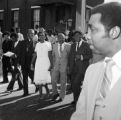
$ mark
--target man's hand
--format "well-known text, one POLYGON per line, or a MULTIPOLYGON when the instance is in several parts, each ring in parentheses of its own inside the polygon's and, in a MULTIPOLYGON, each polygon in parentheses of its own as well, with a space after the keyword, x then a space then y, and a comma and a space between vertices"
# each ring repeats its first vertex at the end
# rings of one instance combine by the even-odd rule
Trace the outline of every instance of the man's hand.
POLYGON ((83 55, 76 55, 75 58, 75 60, 79 60, 83 61, 83 55))
POLYGON ((34 70, 34 66, 35 65, 31 64, 30 68, 33 72, 34 70))
POLYGON ((52 67, 53 68, 51 64, 48 70, 49 71, 51 71, 52 67))

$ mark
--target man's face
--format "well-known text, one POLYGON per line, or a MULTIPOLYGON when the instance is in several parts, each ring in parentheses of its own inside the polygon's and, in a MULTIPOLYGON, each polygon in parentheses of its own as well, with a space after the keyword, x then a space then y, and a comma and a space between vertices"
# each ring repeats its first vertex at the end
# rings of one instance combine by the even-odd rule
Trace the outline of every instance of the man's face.
POLYGON ((19 39, 17 38, 13 36, 13 37, 10 38, 14 41, 12 42, 15 42, 19 39))
POLYGON ((58 36, 58 40, 59 44, 63 44, 65 40, 65 36, 63 34, 59 34, 58 36))
POLYGON ((97 52, 104 54, 107 54, 109 52, 109 48, 111 45, 111 41, 108 33, 105 29, 104 25, 100 22, 101 16, 101 14, 97 13, 98 14, 93 14, 90 18, 89 22, 88 35, 87 33, 88 42, 90 45, 90 49, 91 47, 92 51, 97 52))
POLYGON ((10 39, 10 36, 8 35, 4 35, 4 40, 6 40, 10 39))
POLYGON ((73 37, 73 39, 77 42, 79 42, 81 39, 82 35, 78 33, 76 33, 73 37))
POLYGON ((32 30, 28 32, 28 36, 30 40, 33 40, 34 36, 34 31, 32 30))

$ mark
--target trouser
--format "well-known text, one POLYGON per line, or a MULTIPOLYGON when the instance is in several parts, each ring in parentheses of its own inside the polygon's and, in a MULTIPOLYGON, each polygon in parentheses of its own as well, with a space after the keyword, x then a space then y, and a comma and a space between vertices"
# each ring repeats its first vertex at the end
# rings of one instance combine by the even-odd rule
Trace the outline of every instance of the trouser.
POLYGON ((58 93, 57 86, 58 78, 60 81, 60 98, 64 99, 66 92, 66 87, 67 77, 67 73, 66 72, 62 72, 58 70, 59 71, 53 71, 52 74, 52 87, 53 95, 57 94, 58 93))
POLYGON ((11 68, 12 70, 11 66, 10 59, 6 57, 3 56, 2 60, 2 64, 3 76, 3 80, 4 82, 8 82, 8 72, 11 72, 11 68))
POLYGON ((23 79, 23 86, 24 94, 28 94, 28 78, 29 76, 31 80, 33 80, 34 72, 32 71, 28 68, 29 69, 22 69, 23 79))
POLYGON ((23 86, 22 83, 22 75, 19 69, 17 68, 16 68, 12 70, 12 78, 7 88, 7 90, 13 90, 13 86, 14 86, 16 79, 18 82, 19 88, 20 90, 23 86))
POLYGON ((82 83, 84 78, 84 74, 73 74, 72 77, 72 82, 71 80, 72 84, 72 90, 74 98, 74 102, 77 102, 79 95, 80 95, 82 83))

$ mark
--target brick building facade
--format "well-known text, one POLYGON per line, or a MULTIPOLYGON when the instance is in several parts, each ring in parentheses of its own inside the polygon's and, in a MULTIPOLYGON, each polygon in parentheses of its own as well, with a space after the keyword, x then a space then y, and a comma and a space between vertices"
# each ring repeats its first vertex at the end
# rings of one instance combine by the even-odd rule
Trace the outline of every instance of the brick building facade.
MULTIPOLYGON (((33 27, 37 24, 46 28, 47 29, 58 29, 60 24, 61 24, 62 29, 66 29, 70 27, 75 28, 75 17, 77 4, 82 0, 0 0, 0 26, 1 26, 3 31, 6 30, 10 31, 12 27, 20 27, 23 34, 26 34, 26 30, 29 28, 35 28, 33 27), (70 23, 69 25, 69 22, 72 22, 72 24, 70 23)), ((88 0, 86 1, 88 6, 92 6, 92 7, 98 4, 103 3, 103 0, 88 0)))

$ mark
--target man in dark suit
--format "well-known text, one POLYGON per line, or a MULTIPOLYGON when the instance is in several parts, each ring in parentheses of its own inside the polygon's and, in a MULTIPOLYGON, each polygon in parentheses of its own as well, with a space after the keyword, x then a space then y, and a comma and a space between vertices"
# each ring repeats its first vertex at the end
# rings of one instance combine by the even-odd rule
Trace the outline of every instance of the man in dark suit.
POLYGON ((13 90, 13 87, 16 80, 18 81, 19 88, 17 89, 20 90, 23 88, 22 81, 22 77, 20 69, 18 68, 19 66, 19 58, 20 50, 18 38, 18 34, 16 33, 11 33, 11 36, 10 36, 13 42, 12 50, 10 50, 14 53, 12 54, 14 55, 10 56, 12 68, 12 78, 7 88, 7 91, 13 90))
POLYGON ((8 72, 11 72, 11 69, 10 58, 4 55, 6 53, 9 51, 11 51, 13 42, 12 41, 10 38, 10 33, 7 31, 5 31, 2 36, 3 38, 2 49, 3 53, 2 62, 3 78, 2 84, 3 83, 7 83, 8 81, 8 72))
POLYGON ((33 77, 34 73, 35 72, 31 71, 30 67, 32 58, 34 51, 33 40, 34 34, 34 30, 32 29, 28 29, 28 33, 27 34, 28 38, 23 41, 20 41, 20 57, 19 62, 21 66, 23 77, 23 84, 24 92, 23 96, 27 96, 29 94, 28 89, 28 77, 30 77, 33 82, 33 77))
POLYGON ((82 39, 83 37, 82 33, 78 31, 75 31, 73 35, 73 39, 76 41, 71 45, 70 55, 69 58, 70 56, 69 62, 69 66, 71 78, 71 82, 72 90, 74 97, 74 101, 71 103, 75 105, 78 99, 79 95, 81 91, 81 86, 84 78, 85 72, 89 64, 90 57, 91 59, 92 57, 92 52, 90 48, 89 47, 88 43, 82 39))

